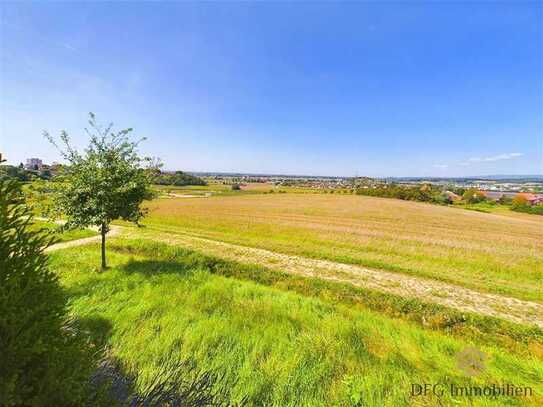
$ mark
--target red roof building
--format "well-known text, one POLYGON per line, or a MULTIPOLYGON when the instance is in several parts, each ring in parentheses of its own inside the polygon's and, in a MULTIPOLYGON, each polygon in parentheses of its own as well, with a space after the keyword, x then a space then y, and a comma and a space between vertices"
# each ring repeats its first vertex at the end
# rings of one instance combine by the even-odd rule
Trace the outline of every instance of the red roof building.
POLYGON ((515 196, 520 196, 526 199, 527 203, 530 205, 537 205, 543 203, 543 194, 523 193, 519 193, 515 196))

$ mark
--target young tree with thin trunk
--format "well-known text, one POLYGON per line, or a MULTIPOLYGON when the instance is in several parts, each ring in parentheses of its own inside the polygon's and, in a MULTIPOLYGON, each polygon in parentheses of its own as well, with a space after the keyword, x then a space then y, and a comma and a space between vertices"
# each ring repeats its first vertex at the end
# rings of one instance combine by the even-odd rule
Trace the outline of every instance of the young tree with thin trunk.
POLYGON ((90 113, 89 128, 84 128, 90 139, 89 144, 82 154, 72 146, 68 133, 62 131, 60 137, 62 147, 45 131, 44 136, 57 148, 68 163, 63 179, 56 190, 53 207, 55 213, 65 216, 67 228, 82 228, 90 226, 98 226, 101 236, 101 268, 106 269, 106 235, 110 230, 111 222, 119 218, 137 224, 146 213, 141 206, 144 200, 152 198, 151 184, 152 170, 155 164, 151 159, 140 157, 137 151, 138 144, 144 139, 135 142, 130 140, 131 127, 114 133, 111 124, 105 128, 97 124, 94 113, 90 113))

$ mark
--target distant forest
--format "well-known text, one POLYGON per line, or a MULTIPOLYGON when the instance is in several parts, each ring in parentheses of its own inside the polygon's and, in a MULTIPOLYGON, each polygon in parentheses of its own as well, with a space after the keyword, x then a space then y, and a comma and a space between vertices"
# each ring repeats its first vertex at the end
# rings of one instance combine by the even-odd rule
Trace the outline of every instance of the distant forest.
POLYGON ((44 179, 46 180, 52 178, 53 175, 51 170, 47 168, 40 170, 32 170, 26 169, 21 163, 19 166, 7 165, 0 165, 0 180, 5 179, 12 178, 17 180, 23 182, 31 181, 37 179, 44 179))
POLYGON ((201 178, 186 173, 182 171, 177 171, 174 173, 164 173, 162 172, 156 175, 154 183, 160 185, 168 185, 181 186, 198 185, 203 186, 207 185, 206 181, 201 178))
MULTIPOLYGON (((0 165, 0 179, 13 178, 23 182, 27 182, 39 179, 48 180, 53 178, 57 175, 62 172, 62 166, 57 166, 53 168, 48 166, 41 169, 32 170, 26 169, 22 164, 18 166, 8 165, 0 165)), ((182 171, 177 171, 173 173, 160 172, 156 174, 154 181, 155 184, 163 185, 186 186, 192 185, 203 186, 207 185, 206 181, 199 177, 188 174, 182 171)))

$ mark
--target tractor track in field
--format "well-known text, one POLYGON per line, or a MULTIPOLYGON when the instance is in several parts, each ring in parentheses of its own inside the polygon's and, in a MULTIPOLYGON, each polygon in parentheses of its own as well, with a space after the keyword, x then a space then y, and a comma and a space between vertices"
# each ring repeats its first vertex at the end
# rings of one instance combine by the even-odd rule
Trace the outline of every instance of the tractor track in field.
MULTIPOLYGON (((435 303, 462 311, 500 318, 516 323, 527 325, 535 325, 543 329, 543 304, 496 294, 481 292, 456 285, 420 277, 368 268, 360 266, 279 253, 263 249, 243 246, 185 234, 154 232, 150 235, 136 233, 120 226, 113 226, 107 238, 117 234, 127 238, 134 238, 160 242, 184 247, 225 259, 248 264, 256 264, 278 271, 347 284, 408 298, 413 298, 429 303, 435 303)), ((58 244, 49 247, 48 251, 61 249, 99 241, 101 236, 87 238, 58 244)))

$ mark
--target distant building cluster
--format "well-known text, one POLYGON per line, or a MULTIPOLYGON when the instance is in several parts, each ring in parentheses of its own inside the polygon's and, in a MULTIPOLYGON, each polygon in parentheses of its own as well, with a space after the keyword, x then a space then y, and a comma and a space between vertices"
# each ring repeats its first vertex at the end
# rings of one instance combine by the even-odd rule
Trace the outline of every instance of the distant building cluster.
POLYGON ((484 195, 486 199, 493 201, 498 201, 504 197, 512 199, 516 197, 521 197, 525 199, 528 205, 538 205, 543 203, 543 194, 532 193, 514 192, 499 192, 493 191, 481 190, 480 192, 484 195))
POLYGON ((529 205, 538 205, 543 203, 543 194, 523 193, 519 193, 518 196, 524 197, 529 205))
POLYGON ((43 162, 41 159, 37 158, 28 158, 24 167, 28 170, 41 170, 43 166, 43 162))
MULTIPOLYGON (((52 164, 45 164, 42 159, 38 158, 27 158, 24 167, 26 170, 33 171, 48 171, 57 172, 62 165, 57 162, 53 162, 52 164)), ((20 166, 23 166, 22 162, 20 166)))

